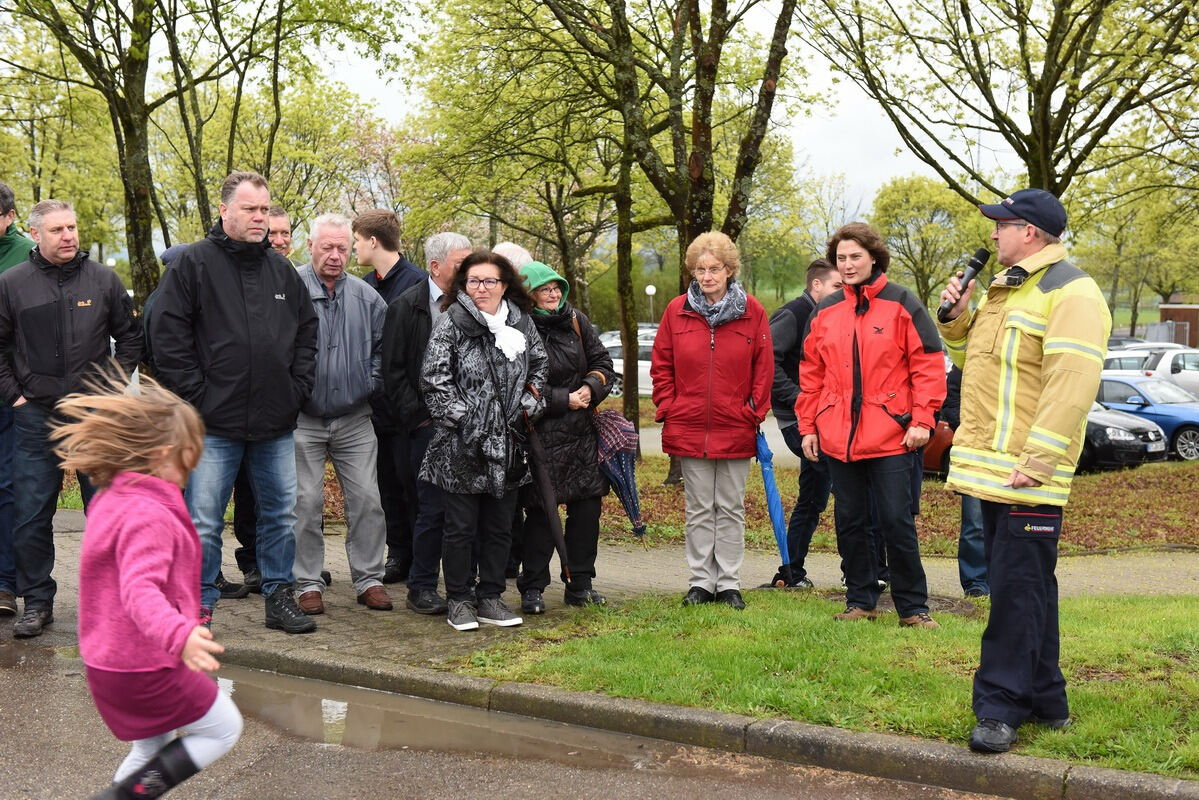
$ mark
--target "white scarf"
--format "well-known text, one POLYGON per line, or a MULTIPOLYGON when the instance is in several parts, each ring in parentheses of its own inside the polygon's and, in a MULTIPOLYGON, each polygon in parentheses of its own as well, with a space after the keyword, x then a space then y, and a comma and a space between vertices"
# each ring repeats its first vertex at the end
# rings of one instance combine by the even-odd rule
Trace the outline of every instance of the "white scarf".
POLYGON ((508 361, 514 361, 526 348, 526 340, 524 335, 521 331, 507 325, 508 309, 506 301, 502 300, 496 313, 492 315, 478 309, 489 330, 493 334, 497 348, 501 350, 508 361))

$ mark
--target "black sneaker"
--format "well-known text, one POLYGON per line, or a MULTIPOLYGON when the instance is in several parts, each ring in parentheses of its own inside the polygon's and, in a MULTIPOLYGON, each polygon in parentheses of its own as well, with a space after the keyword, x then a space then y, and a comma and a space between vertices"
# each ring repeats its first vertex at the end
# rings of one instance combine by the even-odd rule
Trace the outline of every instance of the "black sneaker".
POLYGON ((1016 730, 1011 726, 1001 721, 992 719, 981 719, 974 728, 969 739, 969 746, 972 751, 983 753, 1000 753, 1007 752, 1018 739, 1016 730))
POLYGON ((714 600, 719 603, 723 603, 737 610, 744 610, 746 605, 738 589, 726 589, 716 593, 714 600))
POLYGON ((215 582, 215 585, 219 592, 221 599, 241 599, 247 597, 250 593, 250 588, 244 584, 234 583, 225 579, 222 572, 218 572, 215 582))
POLYGON ((410 589, 407 594, 406 607, 417 613, 427 615, 438 615, 447 613, 448 608, 446 600, 434 589, 410 589))
POLYGON ((575 591, 567 588, 564 593, 564 601, 567 605, 579 607, 590 605, 606 605, 606 598, 600 593, 591 588, 575 591))
POLYGON ((328 570, 323 570, 319 573, 321 578, 326 587, 331 586, 332 582, 331 574, 328 570))
POLYGON ((475 607, 471 602, 449 599, 447 603, 447 623, 457 631, 466 631, 478 629, 479 625, 475 607))
POLYGON ((511 611, 502 598, 498 597, 486 597, 479 600, 477 617, 478 621, 489 624, 504 627, 517 626, 522 624, 523 619, 511 611))
POLYGON ((526 589, 521 596, 521 608, 524 613, 536 615, 542 614, 546 611, 546 607, 543 596, 542 590, 536 589, 526 589))
POLYGON ((779 588, 799 590, 806 590, 814 588, 812 581, 806 577, 800 578, 791 582, 787 582, 786 578, 781 574, 776 574, 770 582, 762 584, 757 588, 779 588))
POLYGON ((247 587, 250 593, 258 594, 262 595, 261 575, 258 569, 255 567, 244 572, 243 577, 243 585, 247 587))
POLYGON ((315 621, 300 609, 294 597, 290 584, 280 584, 270 595, 265 598, 265 624, 267 628, 281 630, 289 634, 297 634, 315 631, 316 627, 315 621))
POLYGON ((45 626, 53 622, 53 617, 51 609, 45 608, 32 608, 26 607, 22 615, 13 627, 13 637, 18 638, 32 638, 41 635, 45 626))
POLYGON ((682 606, 690 606, 708 603, 712 602, 716 598, 712 593, 701 587, 691 587, 682 602, 682 606))
POLYGON ((385 584, 392 584, 402 582, 406 580, 408 576, 408 570, 403 568, 398 558, 392 557, 388 557, 385 562, 385 570, 381 581, 385 584))

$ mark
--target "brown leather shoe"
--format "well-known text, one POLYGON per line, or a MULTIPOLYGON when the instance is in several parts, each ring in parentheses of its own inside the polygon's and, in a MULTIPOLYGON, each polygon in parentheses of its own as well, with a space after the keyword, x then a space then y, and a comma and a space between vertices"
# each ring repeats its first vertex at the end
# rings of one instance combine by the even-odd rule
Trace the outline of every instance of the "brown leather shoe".
POLYGON ((844 611, 833 615, 835 620, 842 621, 875 620, 881 613, 876 610, 869 610, 858 607, 848 606, 844 611))
POLYGON ((900 626, 907 627, 940 628, 939 624, 927 613, 922 612, 908 617, 900 618, 899 622, 900 626))
POLYGON ((297 600, 297 604, 304 613, 310 616, 323 614, 325 610, 321 591, 312 590, 300 594, 297 600))
POLYGON ((392 610, 393 606, 391 599, 384 587, 380 585, 376 585, 370 587, 357 597, 357 603, 367 606, 370 609, 387 611, 392 610))

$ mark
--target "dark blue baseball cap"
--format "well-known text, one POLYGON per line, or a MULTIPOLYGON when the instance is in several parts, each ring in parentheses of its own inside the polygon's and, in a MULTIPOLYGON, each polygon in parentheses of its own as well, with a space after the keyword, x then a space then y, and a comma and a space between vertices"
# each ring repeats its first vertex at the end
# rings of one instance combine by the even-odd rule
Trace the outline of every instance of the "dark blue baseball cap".
POLYGON ((1067 218, 1066 211, 1056 196, 1042 189, 1029 188, 1018 191, 997 204, 979 204, 979 210, 985 216, 996 221, 1021 219, 1028 222, 1054 236, 1061 236, 1066 228, 1067 218))

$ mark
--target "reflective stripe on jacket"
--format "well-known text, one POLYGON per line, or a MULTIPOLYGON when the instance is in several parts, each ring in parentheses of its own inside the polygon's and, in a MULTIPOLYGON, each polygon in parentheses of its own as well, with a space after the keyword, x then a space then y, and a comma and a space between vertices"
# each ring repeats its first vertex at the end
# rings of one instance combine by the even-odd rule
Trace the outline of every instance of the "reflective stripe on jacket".
POLYGON ((952 359, 963 368, 960 426, 955 433, 947 486, 962 493, 1001 503, 1065 505, 1082 445, 1087 413, 1096 396, 1112 318, 1098 285, 1085 272, 1065 260, 1065 247, 1051 244, 1018 265, 1029 274, 1020 285, 1008 285, 1008 269, 996 275, 973 314, 967 312, 940 328, 952 359), (1040 486, 1017 489, 1005 486, 1013 469, 1041 482, 1040 486))

